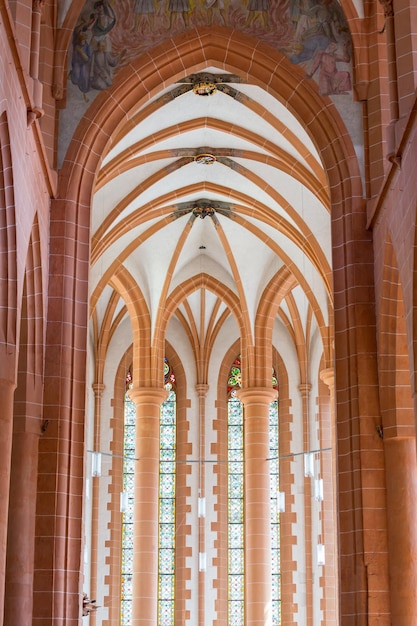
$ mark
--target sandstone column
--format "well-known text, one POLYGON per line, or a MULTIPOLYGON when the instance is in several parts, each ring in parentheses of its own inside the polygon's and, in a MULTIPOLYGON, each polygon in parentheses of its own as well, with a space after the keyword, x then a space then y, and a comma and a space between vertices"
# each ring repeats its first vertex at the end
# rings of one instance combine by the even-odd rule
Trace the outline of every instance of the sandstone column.
POLYGON ((135 455, 138 460, 135 467, 134 516, 134 525, 133 590, 133 602, 132 606, 133 616, 132 626, 155 626, 157 622, 158 574, 158 508, 159 486, 159 438, 160 408, 167 395, 165 389, 149 387, 133 389, 128 393, 136 405, 136 446, 135 455))
POLYGON ((270 558, 271 554, 270 479, 269 472, 269 405, 276 397, 276 391, 271 388, 260 387, 241 390, 238 394, 239 399, 243 402, 244 408, 245 500, 245 592, 246 622, 247 626, 272 626, 271 608, 272 587, 270 558))
POLYGON ((389 543, 389 558, 391 617, 392 623, 396 626, 409 626, 417 623, 417 607, 416 600, 417 578, 416 562, 417 556, 417 526, 416 522, 417 506, 417 476, 416 443, 414 437, 394 437, 384 439, 384 446, 386 469, 388 531, 389 543))
POLYGON ((0 626, 3 625, 3 616, 5 584, 6 555, 8 517, 10 479, 12 440, 13 410, 13 398, 16 385, 14 381, 0 378, 0 405, 2 409, 0 413, 0 457, 1 461, 0 466, 0 626))
POLYGON ((10 485, 9 521, 8 528, 5 607, 4 612, 4 626, 12 626, 17 623, 21 626, 32 626, 34 558, 35 524, 39 438, 40 434, 39 420, 32 420, 15 416, 14 421, 13 447, 12 454, 12 469, 10 485))

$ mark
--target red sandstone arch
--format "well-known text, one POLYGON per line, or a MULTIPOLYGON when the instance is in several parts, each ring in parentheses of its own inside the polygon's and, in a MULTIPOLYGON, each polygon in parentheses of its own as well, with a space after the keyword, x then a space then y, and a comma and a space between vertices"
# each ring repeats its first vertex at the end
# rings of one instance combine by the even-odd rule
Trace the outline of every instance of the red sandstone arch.
MULTIPOLYGON (((239 74, 245 79, 265 88, 285 105, 303 124, 318 149, 329 180, 334 253, 336 381, 339 408, 338 421, 341 428, 357 428, 358 416, 375 412, 375 389, 366 377, 361 380, 360 373, 368 365, 367 356, 375 354, 374 337, 367 326, 358 322, 359 316, 374 314, 371 302, 363 299, 363 286, 370 283, 371 239, 366 230, 365 210, 359 169, 352 142, 336 109, 329 99, 320 97, 312 81, 304 80, 300 70, 277 52, 266 45, 241 34, 218 28, 191 30, 186 39, 182 37, 165 42, 143 56, 120 72, 110 93, 101 93, 91 106, 80 124, 70 145, 62 170, 58 197, 66 199, 56 201, 58 214, 65 216, 66 226, 61 241, 68 245, 77 261, 75 266, 65 265, 68 286, 80 277, 87 284, 88 268, 85 257, 90 235, 88 218, 95 178, 112 134, 128 122, 135 110, 161 87, 210 65, 239 74), (365 267, 358 285, 359 268, 365 267)), ((372 568, 366 570, 364 557, 353 556, 349 546, 353 540, 360 555, 366 521, 351 512, 356 511, 355 500, 361 497, 361 484, 353 477, 359 463, 357 453, 361 444, 358 438, 350 437, 338 464, 347 488, 341 513, 346 512, 341 529, 342 615, 367 615, 367 575, 372 575, 372 568)), ((84 291, 76 306, 81 308, 81 318, 86 308, 88 294, 84 291)), ((63 323, 73 320, 74 311, 63 310, 63 323)), ((370 552, 375 548, 370 534, 365 548, 370 552)), ((73 339, 68 336, 65 347, 71 348, 73 339)), ((64 581, 57 581, 56 590, 63 589, 64 581)), ((77 344, 82 337, 77 334, 77 344)))

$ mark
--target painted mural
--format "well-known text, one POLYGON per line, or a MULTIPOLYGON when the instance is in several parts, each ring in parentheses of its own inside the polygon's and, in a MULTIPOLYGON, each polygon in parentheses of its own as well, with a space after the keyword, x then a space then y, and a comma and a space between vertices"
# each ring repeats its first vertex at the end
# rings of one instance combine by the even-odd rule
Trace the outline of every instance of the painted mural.
POLYGON ((74 131, 89 105, 100 92, 110 88, 118 71, 137 57, 165 40, 180 34, 191 28, 216 26, 234 29, 259 39, 285 55, 290 62, 300 67, 304 75, 317 83, 320 94, 331 98, 339 110, 349 130, 360 159, 362 136, 360 105, 352 98, 351 39, 346 20, 338 0, 87 0, 74 30, 68 57, 69 61, 65 108, 60 111, 60 144, 58 148, 58 160, 61 164, 74 131))
POLYGON ((351 41, 345 18, 337 0, 116 0, 87 0, 74 32, 70 57, 69 81, 78 88, 80 98, 88 102, 95 92, 103 90, 111 86, 116 72, 135 57, 164 40, 193 27, 217 25, 224 26, 250 34, 284 53, 292 63, 301 66, 306 75, 317 80, 321 95, 347 95, 352 89, 350 64, 351 58, 351 41))

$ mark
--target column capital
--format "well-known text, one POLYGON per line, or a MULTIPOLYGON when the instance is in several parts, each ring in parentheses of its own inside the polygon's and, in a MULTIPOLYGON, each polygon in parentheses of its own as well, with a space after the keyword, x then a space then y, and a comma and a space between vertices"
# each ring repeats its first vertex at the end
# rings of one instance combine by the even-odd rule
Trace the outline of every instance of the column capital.
POLYGON ((277 390, 270 387, 250 387, 248 388, 244 388, 237 391, 237 396, 242 402, 245 406, 252 404, 269 404, 277 399, 277 390))
POLYGON ((205 383, 197 383, 195 387, 199 397, 205 397, 207 394, 209 389, 209 385, 205 383))
POLYGON ((128 391, 128 394, 131 399, 136 405, 145 404, 156 404, 161 405, 167 398, 168 393, 165 388, 155 387, 134 387, 128 391))
POLYGON ((334 372, 334 368, 326 368, 320 371, 320 378, 324 384, 325 383, 328 386, 331 392, 334 388, 335 378, 334 372))
POLYGON ((312 386, 310 383, 300 383, 298 387, 302 397, 307 398, 311 390, 312 386))
POLYGON ((92 388, 96 397, 101 397, 105 389, 105 387, 104 383, 93 383, 92 386, 92 388))

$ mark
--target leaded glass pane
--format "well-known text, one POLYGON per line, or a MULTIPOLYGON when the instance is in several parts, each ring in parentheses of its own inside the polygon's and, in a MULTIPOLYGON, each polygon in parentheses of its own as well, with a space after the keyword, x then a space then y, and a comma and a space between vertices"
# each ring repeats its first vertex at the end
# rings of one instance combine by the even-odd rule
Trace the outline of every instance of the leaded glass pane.
POLYGON ((160 470, 161 474, 170 474, 174 475, 175 473, 176 465, 175 461, 161 461, 160 466, 160 470))
POLYGON ((229 462, 240 462, 242 466, 242 470, 238 473, 243 473, 243 468, 242 449, 240 448, 234 449, 230 448, 228 454, 229 462))
POLYGON ((123 625, 127 625, 132 624, 132 601, 130 600, 122 600, 121 603, 121 624, 123 625))
POLYGON ((174 600, 160 600, 158 606, 158 626, 171 626, 174 622, 174 600))
POLYGON ((175 528, 174 524, 164 524, 160 523, 160 544, 161 548, 164 547, 170 547, 173 545, 175 534, 175 528))
POLYGON ((281 602, 277 600, 273 600, 272 603, 272 626, 280 626, 281 622, 281 602))
POLYGON ((163 597, 167 599, 173 598, 174 594, 173 581, 171 575, 164 575, 160 574, 159 579, 159 591, 160 597, 163 597))
MULTIPOLYGON (((242 547, 243 541, 243 526, 242 522, 237 524, 229 524, 229 547, 232 549, 238 549, 242 547)), ((233 558, 232 554, 230 558, 233 558)))
POLYGON ((229 596, 232 598, 239 598, 243 597, 244 589, 244 577, 241 575, 229 575, 229 596))
POLYGON ((228 622, 228 626, 242 626, 244 623, 244 604, 243 600, 229 600, 228 622))
POLYGON ((242 574, 244 570, 244 549, 235 548, 230 554, 234 557, 230 559, 229 568, 229 574, 231 575, 242 574))
POLYGON ((236 475, 229 475, 228 480, 229 498, 243 498, 243 478, 242 474, 236 475))
POLYGON ((230 475, 231 474, 242 474, 243 472, 243 463, 240 461, 232 461, 234 462, 230 462, 228 466, 230 475))
POLYGON ((130 575, 122 575, 122 581, 121 579, 122 585, 121 590, 123 599, 130 598, 132 597, 132 593, 133 585, 132 576, 130 575))
POLYGON ((237 399, 229 400, 229 418, 228 418, 230 426, 234 425, 238 425, 242 423, 242 409, 241 402, 237 399))
POLYGON ((228 507, 229 523, 242 523, 243 519, 243 501, 239 499, 234 499, 230 498, 228 502, 228 507))
POLYGON ((175 493, 175 475, 171 474, 160 474, 160 498, 172 498, 175 493))

